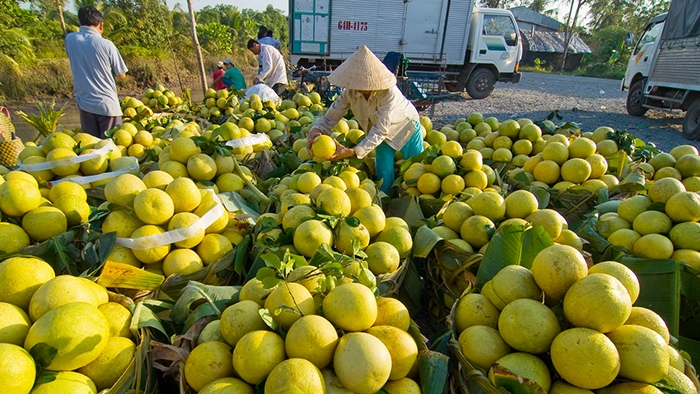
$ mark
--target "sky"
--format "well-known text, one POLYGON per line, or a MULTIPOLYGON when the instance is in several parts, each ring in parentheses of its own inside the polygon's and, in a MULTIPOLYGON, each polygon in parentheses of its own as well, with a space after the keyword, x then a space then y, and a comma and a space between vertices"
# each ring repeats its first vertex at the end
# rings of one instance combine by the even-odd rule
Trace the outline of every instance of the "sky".
MULTIPOLYGON (((239 0, 228 0, 224 1, 220 0, 193 0, 193 5, 196 11, 206 6, 214 6, 220 4, 227 4, 235 6, 239 9, 253 9, 259 11, 264 11, 269 3, 276 8, 282 10, 285 15, 287 14, 288 6, 288 0, 267 0, 261 1, 239 0)), ((180 3, 183 8, 187 7, 185 1, 179 0, 180 3)), ((168 0, 168 4, 174 3, 177 0, 168 0)))

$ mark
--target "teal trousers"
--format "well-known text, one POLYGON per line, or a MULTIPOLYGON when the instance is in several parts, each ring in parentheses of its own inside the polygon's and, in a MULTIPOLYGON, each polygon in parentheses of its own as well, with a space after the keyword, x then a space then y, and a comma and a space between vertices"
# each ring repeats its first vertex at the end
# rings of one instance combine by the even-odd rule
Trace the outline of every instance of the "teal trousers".
MULTIPOLYGON (((386 194, 395 181, 394 163, 396 151, 384 141, 375 149, 376 157, 375 155, 376 171, 378 179, 383 181, 380 189, 386 194)), ((400 150, 404 159, 408 159, 424 151, 421 129, 422 125, 418 124, 418 128, 404 146, 400 150)))

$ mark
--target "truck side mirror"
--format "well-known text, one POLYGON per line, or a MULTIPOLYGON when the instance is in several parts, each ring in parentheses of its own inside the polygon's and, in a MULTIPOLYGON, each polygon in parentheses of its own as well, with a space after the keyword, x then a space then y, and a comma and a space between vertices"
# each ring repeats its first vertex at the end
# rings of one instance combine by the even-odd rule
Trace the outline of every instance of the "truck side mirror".
POLYGON ((629 32, 628 32, 625 37, 625 41, 626 45, 630 46, 634 45, 635 38, 633 33, 629 32))

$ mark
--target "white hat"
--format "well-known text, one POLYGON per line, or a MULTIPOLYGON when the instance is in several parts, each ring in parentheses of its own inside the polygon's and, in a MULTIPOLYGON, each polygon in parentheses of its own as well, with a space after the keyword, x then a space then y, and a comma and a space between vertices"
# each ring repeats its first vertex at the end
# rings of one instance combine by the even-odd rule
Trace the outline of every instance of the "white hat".
POLYGON ((356 90, 384 90, 396 85, 397 81, 395 75, 389 71, 387 67, 370 51, 368 47, 363 45, 328 76, 328 80, 333 84, 340 87, 356 90))
POLYGON ((225 64, 221 61, 218 61, 217 63, 217 67, 222 68, 224 65, 225 64))

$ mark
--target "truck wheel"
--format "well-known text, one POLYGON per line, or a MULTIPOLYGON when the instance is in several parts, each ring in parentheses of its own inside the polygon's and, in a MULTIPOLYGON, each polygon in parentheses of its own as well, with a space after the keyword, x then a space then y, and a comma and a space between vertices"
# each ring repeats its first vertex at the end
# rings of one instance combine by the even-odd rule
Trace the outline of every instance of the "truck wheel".
POLYGON ((695 140, 700 139, 700 97, 692 103, 688 109, 684 118, 683 125, 682 133, 684 138, 691 140, 695 140))
POLYGON ((481 68, 474 71, 470 76, 465 88, 469 96, 474 99, 482 99, 488 97, 493 91, 495 83, 495 77, 491 71, 485 68, 481 68))
POLYGON ((644 80, 640 80, 633 84, 629 90, 626 102, 626 109, 628 113, 633 116, 642 116, 647 112, 648 108, 643 107, 644 97, 643 91, 644 87, 644 80))

